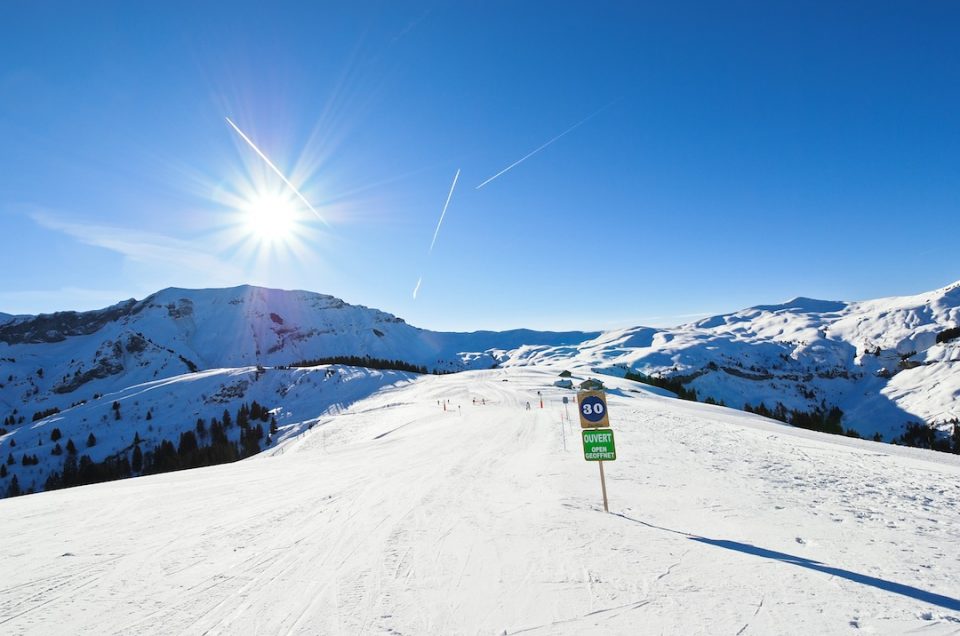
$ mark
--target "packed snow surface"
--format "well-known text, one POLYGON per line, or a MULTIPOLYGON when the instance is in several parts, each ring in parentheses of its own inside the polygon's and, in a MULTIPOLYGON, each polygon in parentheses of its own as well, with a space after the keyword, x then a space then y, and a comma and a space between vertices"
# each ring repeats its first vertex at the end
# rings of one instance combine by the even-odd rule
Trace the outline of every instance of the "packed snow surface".
POLYGON ((605 465, 611 513, 603 513, 597 464, 584 461, 572 404, 567 424, 555 373, 520 367, 419 378, 387 385, 260 455, 238 463, 0 500, 0 632, 7 634, 645 634, 752 634, 957 633, 960 627, 960 463, 955 456, 813 433, 736 411, 663 397, 627 380, 609 379, 609 407, 619 458, 605 465))

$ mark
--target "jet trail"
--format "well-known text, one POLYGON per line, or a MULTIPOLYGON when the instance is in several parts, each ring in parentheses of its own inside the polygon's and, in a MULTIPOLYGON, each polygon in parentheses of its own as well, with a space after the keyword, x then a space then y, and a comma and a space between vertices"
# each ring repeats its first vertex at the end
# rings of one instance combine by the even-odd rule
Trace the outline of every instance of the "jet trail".
POLYGON ((455 187, 461 170, 459 168, 456 173, 449 192, 434 234, 428 251, 428 255, 431 254, 441 226, 455 187))
MULTIPOLYGON (((461 171, 458 169, 455 175, 452 183, 439 220, 434 233, 428 252, 428 258, 431 254, 436 241, 443 221, 451 199, 461 171)), ((416 300, 422 281, 423 277, 422 274, 419 278, 413 291, 413 299, 416 300)))
POLYGON ((291 190, 315 215, 320 221, 327 225, 326 221, 320 214, 299 191, 271 161, 235 123, 229 117, 225 117, 227 122, 240 136, 264 161, 291 190))
POLYGON ((479 189, 483 187, 487 184, 510 170, 547 147, 574 130, 605 110, 615 102, 612 102, 593 113, 542 145, 507 167, 478 185, 475 189, 479 189))

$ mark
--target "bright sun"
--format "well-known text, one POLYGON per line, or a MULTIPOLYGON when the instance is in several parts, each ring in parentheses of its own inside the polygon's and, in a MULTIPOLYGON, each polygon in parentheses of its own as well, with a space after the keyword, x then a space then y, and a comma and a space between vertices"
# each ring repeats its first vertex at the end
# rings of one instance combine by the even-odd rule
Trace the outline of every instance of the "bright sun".
POLYGON ((246 231, 253 237, 261 241, 271 243, 288 241, 292 239, 297 231, 299 211, 298 206, 289 198, 278 194, 269 193, 255 195, 244 207, 244 222, 246 231))

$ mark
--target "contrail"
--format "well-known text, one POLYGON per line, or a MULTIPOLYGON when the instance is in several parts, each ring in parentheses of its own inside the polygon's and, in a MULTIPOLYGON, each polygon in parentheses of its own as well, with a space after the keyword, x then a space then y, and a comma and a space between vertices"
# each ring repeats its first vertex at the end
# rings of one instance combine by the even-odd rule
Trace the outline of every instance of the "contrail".
POLYGON ((460 169, 458 169, 456 173, 449 192, 434 234, 428 251, 428 255, 432 253, 433 248, 450 201, 460 173, 460 169))
MULTIPOLYGON (((455 175, 452 183, 439 220, 432 239, 428 252, 428 258, 431 253, 436 241, 443 221, 451 199, 461 171, 458 169, 455 175)), ((422 283, 423 276, 421 275, 413 291, 413 299, 416 300, 418 292, 422 283)))
POLYGON ((326 225, 327 223, 321 215, 299 191, 271 161, 235 123, 229 117, 225 117, 227 122, 240 136, 265 162, 306 206, 313 212, 318 219, 326 225))
POLYGON ((478 185, 475 189, 479 189, 495 179, 518 165, 547 147, 574 130, 605 110, 618 100, 615 100, 585 118, 558 135, 499 172, 478 185))

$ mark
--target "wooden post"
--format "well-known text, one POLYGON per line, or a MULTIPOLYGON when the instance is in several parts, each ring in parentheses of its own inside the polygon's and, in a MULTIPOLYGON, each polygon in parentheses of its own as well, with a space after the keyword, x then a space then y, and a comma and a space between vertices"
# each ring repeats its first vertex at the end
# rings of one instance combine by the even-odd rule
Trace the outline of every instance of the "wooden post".
POLYGON ((608 507, 607 492, 606 492, 604 471, 603 466, 603 460, 598 461, 600 473, 601 484, 603 496, 604 512, 609 512, 608 507))

